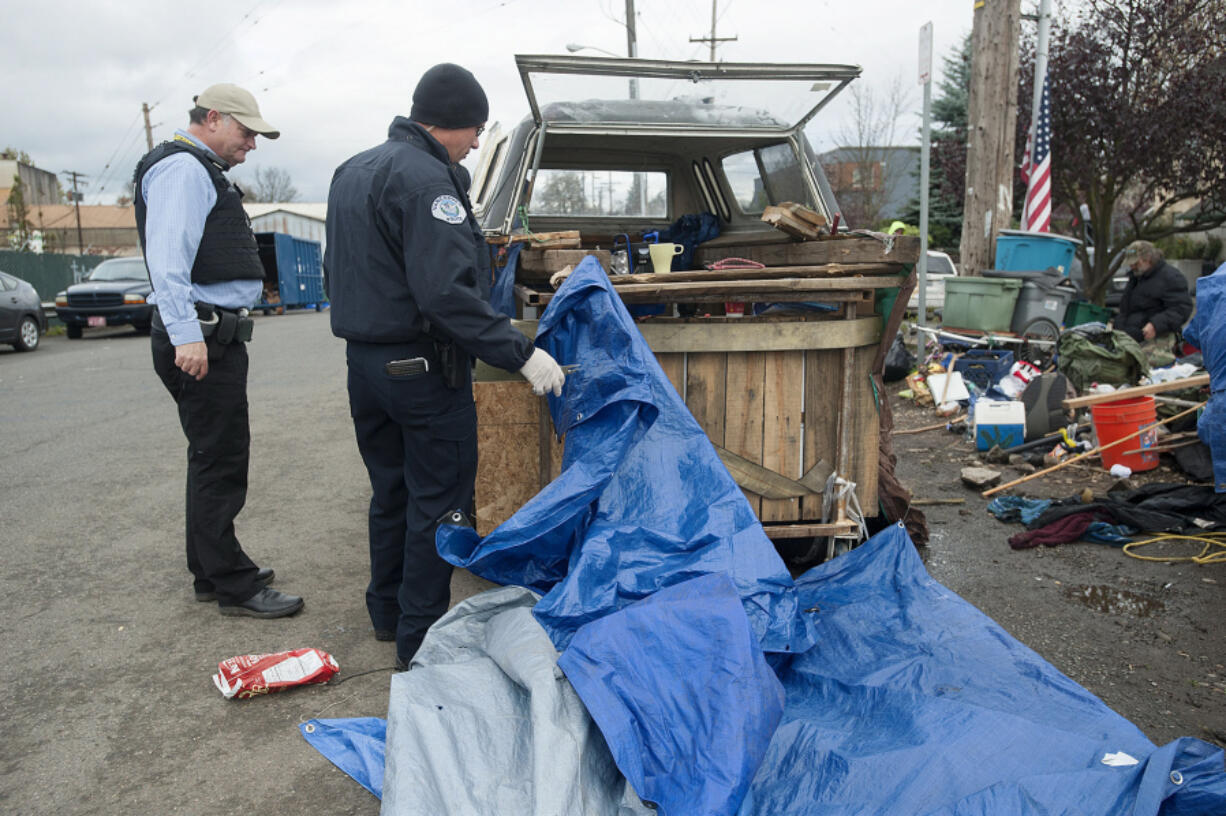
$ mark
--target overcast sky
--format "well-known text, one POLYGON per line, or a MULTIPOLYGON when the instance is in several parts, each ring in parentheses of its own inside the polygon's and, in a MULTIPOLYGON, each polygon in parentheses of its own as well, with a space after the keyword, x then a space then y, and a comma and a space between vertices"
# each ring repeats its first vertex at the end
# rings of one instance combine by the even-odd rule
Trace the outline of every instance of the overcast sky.
MULTIPOLYGON (((20 17, 0 29, 0 144, 28 152, 38 167, 54 172, 74 170, 87 175, 86 203, 113 203, 146 148, 140 104, 150 103, 155 144, 185 125, 192 96, 213 82, 236 82, 255 93, 265 119, 283 131, 279 141, 263 140, 236 173, 240 180, 262 165, 288 170, 304 201, 324 201, 334 167, 352 154, 383 141, 392 116, 408 113, 412 90, 423 70, 441 61, 458 62, 473 71, 491 97, 491 119, 509 127, 528 113, 513 54, 565 54, 568 42, 594 46, 622 55, 626 47, 625 0, 471 0, 463 2, 396 0, 219 0, 196 6, 148 0, 70 2, 25 4, 20 17)), ((719 60, 855 64, 865 69, 860 82, 880 90, 901 76, 918 115, 922 98, 917 76, 919 27, 928 20, 934 23, 934 69, 971 28, 972 0, 863 0, 851 3, 828 0, 719 0, 717 36, 739 39, 718 45, 719 60)), ((639 57, 659 59, 708 59, 708 46, 689 40, 710 34, 711 0, 635 0, 639 57)), ((822 113, 808 135, 820 151, 833 146, 832 134, 846 118, 845 106, 836 103, 822 113)), ((916 142, 917 115, 900 130, 899 142, 916 142)))

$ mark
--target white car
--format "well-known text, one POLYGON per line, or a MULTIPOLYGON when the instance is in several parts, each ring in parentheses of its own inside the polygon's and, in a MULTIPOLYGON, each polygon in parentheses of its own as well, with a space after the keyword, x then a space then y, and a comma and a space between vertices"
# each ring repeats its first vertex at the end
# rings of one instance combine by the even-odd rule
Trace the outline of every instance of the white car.
MULTIPOLYGON (((929 250, 927 254, 927 284, 925 288, 925 305, 927 309, 941 309, 944 303, 945 280, 950 277, 958 275, 952 260, 948 254, 942 252, 929 250)), ((919 306, 919 293, 917 288, 908 301, 908 309, 917 310, 919 306)))

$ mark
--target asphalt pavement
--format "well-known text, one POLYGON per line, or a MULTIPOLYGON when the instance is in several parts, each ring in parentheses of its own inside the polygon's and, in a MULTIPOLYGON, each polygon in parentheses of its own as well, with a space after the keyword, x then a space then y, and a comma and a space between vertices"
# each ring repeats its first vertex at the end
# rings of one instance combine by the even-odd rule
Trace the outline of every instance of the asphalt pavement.
MULTIPOLYGON (((378 814, 379 801, 322 758, 299 734, 298 724, 313 717, 385 716, 395 644, 375 641, 365 610, 367 477, 356 447, 345 392, 344 344, 330 334, 327 312, 293 312, 257 318, 250 350, 251 488, 236 526, 241 543, 258 564, 276 568, 276 588, 305 597, 305 609, 292 619, 222 618, 215 604, 195 602, 183 552, 183 500, 186 445, 172 400, 152 370, 149 339, 126 328, 88 330, 79 341, 52 335, 32 354, 0 349, 0 613, 6 682, 0 704, 5 746, 0 775, 0 812, 7 814, 378 814), (339 661, 345 681, 245 701, 225 700, 209 680, 219 661, 237 655, 299 648, 323 648, 339 661)), ((490 585, 459 570, 453 582, 453 603, 490 585)))

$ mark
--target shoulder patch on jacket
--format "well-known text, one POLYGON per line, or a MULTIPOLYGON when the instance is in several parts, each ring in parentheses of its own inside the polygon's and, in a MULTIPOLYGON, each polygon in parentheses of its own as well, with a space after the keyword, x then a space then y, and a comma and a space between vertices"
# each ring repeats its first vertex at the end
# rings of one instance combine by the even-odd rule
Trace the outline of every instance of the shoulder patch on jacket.
POLYGON ((466 218, 466 213, 461 203, 455 196, 445 194, 437 197, 431 205, 431 212, 434 218, 452 224, 459 224, 464 222, 466 218))

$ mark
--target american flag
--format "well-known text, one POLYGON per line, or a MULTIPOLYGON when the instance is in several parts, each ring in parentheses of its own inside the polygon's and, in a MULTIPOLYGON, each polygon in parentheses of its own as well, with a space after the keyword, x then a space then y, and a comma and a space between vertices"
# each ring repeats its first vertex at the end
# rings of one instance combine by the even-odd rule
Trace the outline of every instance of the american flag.
POLYGON ((1027 230, 1046 232, 1050 230, 1051 203, 1051 129, 1050 102, 1047 78, 1044 78, 1038 119, 1032 135, 1034 142, 1033 148, 1029 136, 1021 170, 1021 178, 1028 184, 1023 217, 1023 228, 1027 230))

